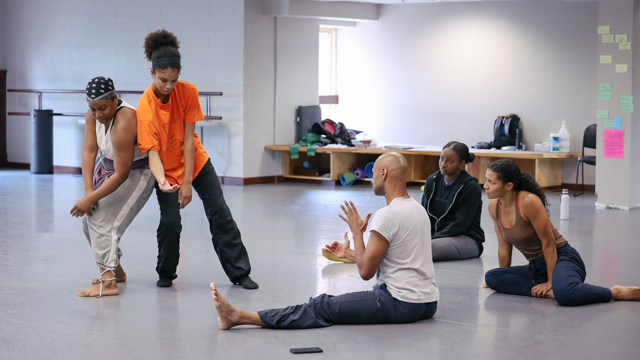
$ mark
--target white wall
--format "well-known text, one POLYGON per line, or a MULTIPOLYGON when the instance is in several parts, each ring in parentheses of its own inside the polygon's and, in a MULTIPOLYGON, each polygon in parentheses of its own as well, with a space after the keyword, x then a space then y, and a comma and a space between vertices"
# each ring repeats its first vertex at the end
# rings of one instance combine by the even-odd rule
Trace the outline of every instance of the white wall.
POLYGON ((276 17, 263 15, 262 0, 245 0, 244 69, 244 159, 243 178, 274 175, 281 175, 281 167, 278 162, 275 153, 264 151, 264 145, 274 145, 275 67, 276 17))
MULTIPOLYGON (((142 44, 147 33, 163 27, 175 33, 181 41, 182 69, 181 79, 197 84, 200 91, 223 91, 225 96, 213 100, 212 115, 222 115, 224 120, 214 126, 205 128, 203 142, 220 176, 243 176, 243 87, 244 0, 191 0, 187 2, 158 3, 140 0, 115 0, 108 3, 93 1, 4 0, 6 38, 5 49, 8 88, 71 89, 83 89, 89 79, 100 74, 113 78, 117 88, 124 90, 143 90, 150 85, 149 65, 144 58, 142 44)), ((83 129, 76 119, 56 117, 54 129, 54 165, 80 166, 83 129)), ((11 116, 7 120, 9 162, 29 163, 30 124, 28 118, 11 116)), ((82 95, 44 95, 43 107, 66 112, 86 112, 86 103, 82 95)), ((26 111, 37 106, 37 96, 9 94, 8 99, 8 111, 26 111)), ((126 101, 136 104, 139 97, 124 96, 126 101)))
POLYGON ((295 140, 295 114, 297 106, 306 105, 318 105, 318 80, 319 20, 298 18, 277 17, 276 23, 277 28, 276 59, 276 93, 275 116, 275 144, 292 144, 295 140))
POLYGON ((5 12, 6 7, 4 1, 0 1, 0 70, 6 70, 5 45, 5 38, 6 14, 6 10, 5 12))
MULTIPOLYGON (((492 139, 492 123, 497 115, 510 112, 519 114, 525 123, 525 141, 530 150, 536 141, 548 141, 549 133, 558 131, 563 119, 572 137, 571 150, 580 152, 584 128, 595 121, 597 42, 593 35, 597 25, 597 2, 468 2, 455 3, 381 5, 378 22, 359 22, 355 28, 339 28, 338 33, 338 119, 353 128, 366 130, 374 134, 379 142, 442 145, 453 139, 471 144, 492 139)), ((575 182, 575 161, 565 161, 563 182, 575 182)), ((594 184, 593 167, 586 167, 585 183, 594 184)))

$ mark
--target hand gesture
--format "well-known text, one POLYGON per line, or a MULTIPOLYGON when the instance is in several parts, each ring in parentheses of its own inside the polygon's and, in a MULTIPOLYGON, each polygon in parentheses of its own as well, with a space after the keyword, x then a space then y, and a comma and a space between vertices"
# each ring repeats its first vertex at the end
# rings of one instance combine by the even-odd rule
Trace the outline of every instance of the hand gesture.
POLYGON ((534 297, 545 298, 543 297, 548 297, 548 295, 552 290, 552 284, 551 282, 547 282, 545 283, 539 284, 533 287, 531 291, 531 292, 534 297))
POLYGON ((84 197, 75 203, 70 212, 70 214, 74 217, 80 217, 86 214, 89 216, 93 215, 93 210, 98 205, 96 204, 92 204, 88 201, 86 197, 84 197))
POLYGON ((172 193, 176 191, 180 188, 179 185, 172 185, 164 178, 158 182, 158 185, 161 191, 168 193, 172 193))
POLYGON ((348 201, 344 200, 345 205, 341 205, 342 210, 345 212, 346 217, 341 214, 338 215, 349 225, 352 234, 362 234, 365 232, 368 225, 369 218, 371 217, 372 213, 368 213, 365 219, 363 220, 358 213, 356 208, 352 201, 348 201))
POLYGON ((345 252, 345 250, 350 248, 350 241, 348 237, 348 232, 344 232, 344 242, 342 243, 335 241, 330 245, 325 245, 325 246, 333 256, 340 258, 344 258, 346 257, 345 252))
POLYGON ((192 198, 192 188, 190 185, 186 185, 182 184, 184 185, 179 189, 179 195, 178 200, 180 204, 180 209, 184 208, 191 202, 192 198))

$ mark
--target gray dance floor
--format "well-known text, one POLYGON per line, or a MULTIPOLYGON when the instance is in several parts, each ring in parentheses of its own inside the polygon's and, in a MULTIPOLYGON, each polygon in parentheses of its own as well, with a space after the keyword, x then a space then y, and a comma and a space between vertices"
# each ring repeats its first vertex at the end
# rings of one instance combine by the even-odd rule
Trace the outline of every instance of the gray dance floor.
MULTIPOLYGON (((33 176, 27 171, 1 170, 0 179, 0 359, 282 359, 286 358, 371 359, 640 359, 640 303, 623 302, 562 309, 552 300, 500 295, 481 287, 484 272, 498 266, 496 235, 485 207, 482 223, 488 237, 482 258, 435 264, 441 296, 434 319, 406 325, 335 326, 323 329, 278 331, 246 326, 221 332, 207 285, 215 280, 222 294, 233 304, 251 311, 306 302, 309 297, 325 292, 332 294, 371 289, 374 281, 362 282, 354 265, 330 262, 320 255, 322 245, 341 238, 346 226, 338 216, 340 201, 351 198, 363 213, 385 206, 384 198, 374 196, 369 185, 348 188, 292 183, 245 186, 224 186, 225 196, 239 226, 253 265, 252 275, 261 288, 250 292, 230 283, 223 272, 213 250, 202 205, 197 197, 183 212, 183 230, 179 276, 171 289, 155 287, 156 229, 159 213, 154 194, 122 239, 123 264, 129 278, 118 297, 78 298, 75 292, 87 287, 97 272, 92 253, 81 231, 81 220, 70 217, 69 209, 82 194, 82 177, 63 174, 33 176), (290 355, 289 348, 321 346, 323 354, 290 355)), ((550 192, 551 219, 582 256, 588 269, 588 282, 609 287, 616 284, 640 285, 640 211, 595 210, 593 194, 571 199, 572 220, 559 221, 559 192, 550 192)), ((514 265, 526 264, 520 253, 514 255, 514 265)), ((409 192, 418 201, 421 195, 416 187, 409 192)))

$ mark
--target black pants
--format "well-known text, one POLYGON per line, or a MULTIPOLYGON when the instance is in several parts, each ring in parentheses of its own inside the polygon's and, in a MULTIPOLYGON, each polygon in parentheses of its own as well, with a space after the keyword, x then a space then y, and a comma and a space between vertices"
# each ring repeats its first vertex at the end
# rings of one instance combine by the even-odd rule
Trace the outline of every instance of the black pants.
MULTIPOLYGON (((249 275, 251 268, 247 251, 242 242, 240 232, 224 199, 222 190, 216 172, 209 159, 192 183, 193 187, 203 203, 212 237, 212 242, 221 264, 226 274, 232 282, 236 282, 245 276, 249 275)), ((161 212, 160 223, 157 231, 158 249, 158 260, 156 270, 160 278, 173 279, 177 277, 176 270, 179 260, 179 248, 180 234, 182 229, 180 212, 178 200, 178 192, 170 193, 161 192, 156 183, 156 192, 161 212)))
POLYGON ((336 296, 324 294, 310 299, 309 303, 284 308, 259 311, 258 315, 267 328, 278 329, 303 329, 325 327, 335 324, 397 324, 408 323, 431 318, 435 314, 437 307, 437 302, 423 303, 410 303, 398 300, 392 297, 384 284, 376 284, 372 291, 354 292, 336 296))

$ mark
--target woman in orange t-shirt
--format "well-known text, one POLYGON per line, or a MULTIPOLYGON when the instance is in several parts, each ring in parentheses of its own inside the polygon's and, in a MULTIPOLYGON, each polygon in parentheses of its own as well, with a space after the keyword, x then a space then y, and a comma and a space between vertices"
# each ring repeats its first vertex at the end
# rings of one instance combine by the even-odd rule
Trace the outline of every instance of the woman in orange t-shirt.
POLYGON ((192 201, 192 185, 203 202, 211 233, 213 245, 223 268, 231 281, 248 289, 255 289, 259 287, 249 276, 251 268, 248 254, 242 242, 240 232, 225 201, 216 172, 199 138, 194 131, 196 122, 204 119, 195 85, 178 79, 181 70, 178 38, 164 29, 146 35, 144 46, 146 58, 152 63, 151 74, 153 81, 143 94, 137 107, 138 131, 138 146, 141 152, 149 152, 149 165, 157 181, 156 191, 161 213, 157 235, 159 255, 156 270, 159 276, 157 287, 170 287, 177 276, 176 271, 179 260, 179 242, 182 229, 180 211, 192 201))

